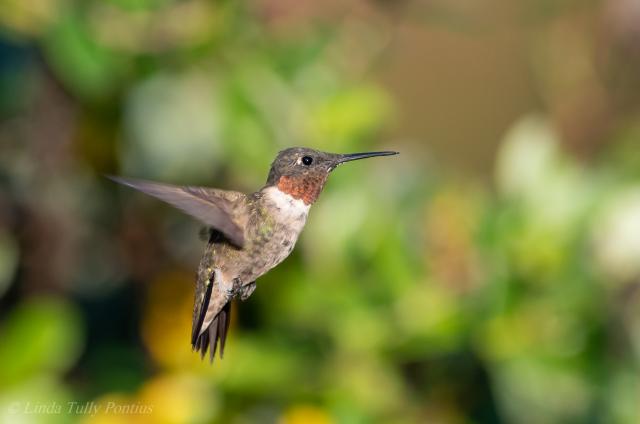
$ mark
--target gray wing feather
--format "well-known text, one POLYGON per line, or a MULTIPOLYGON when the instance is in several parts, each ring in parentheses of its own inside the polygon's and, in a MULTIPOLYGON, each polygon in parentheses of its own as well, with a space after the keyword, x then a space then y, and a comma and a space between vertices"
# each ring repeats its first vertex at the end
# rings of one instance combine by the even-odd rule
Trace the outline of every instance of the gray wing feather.
POLYGON ((164 201, 192 216, 204 223, 220 231, 235 245, 242 248, 244 244, 244 232, 238 223, 234 221, 231 215, 233 207, 230 201, 216 194, 213 189, 203 187, 183 186, 177 186, 141 180, 110 176, 106 176, 116 182, 128 186, 164 201))

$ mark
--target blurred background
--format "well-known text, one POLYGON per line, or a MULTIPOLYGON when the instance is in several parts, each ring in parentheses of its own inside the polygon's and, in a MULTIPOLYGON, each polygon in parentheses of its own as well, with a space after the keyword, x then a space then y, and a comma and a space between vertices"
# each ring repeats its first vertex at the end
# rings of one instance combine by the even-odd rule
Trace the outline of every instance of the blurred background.
POLYGON ((378 423, 639 423, 640 413, 640 3, 636 0, 493 0, 478 3, 454 0, 279 0, 239 1, 175 0, 0 0, 0 423, 378 423), (252 191, 264 184, 270 162, 279 150, 296 144, 336 152, 394 149, 401 156, 352 163, 333 173, 292 256, 261 280, 252 298, 235 306, 224 361, 202 362, 189 345, 195 269, 204 246, 197 223, 153 199, 111 183, 102 174, 115 174, 170 182, 252 191), (99 406, 97 414, 74 408, 70 404, 99 406))

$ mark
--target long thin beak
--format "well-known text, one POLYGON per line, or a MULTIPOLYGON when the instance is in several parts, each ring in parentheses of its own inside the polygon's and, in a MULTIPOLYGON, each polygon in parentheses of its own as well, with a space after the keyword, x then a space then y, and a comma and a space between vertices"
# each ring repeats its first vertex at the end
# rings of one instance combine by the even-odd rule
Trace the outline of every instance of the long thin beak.
POLYGON ((336 162, 336 165, 346 162, 356 160, 362 159, 379 156, 386 156, 395 155, 399 153, 395 151, 380 151, 378 152, 367 152, 361 153, 343 154, 339 156, 336 162))

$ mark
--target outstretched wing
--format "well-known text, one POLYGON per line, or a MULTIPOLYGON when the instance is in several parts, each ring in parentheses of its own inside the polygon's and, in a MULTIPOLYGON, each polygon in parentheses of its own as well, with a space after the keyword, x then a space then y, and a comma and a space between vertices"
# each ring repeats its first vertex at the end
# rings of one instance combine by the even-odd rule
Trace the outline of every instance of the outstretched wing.
POLYGON ((235 245, 242 248, 244 244, 244 233, 242 227, 233 217, 234 206, 232 201, 222 195, 222 191, 203 187, 183 186, 178 186, 120 177, 108 176, 112 181, 128 186, 164 201, 192 216, 204 223, 220 231, 235 245))

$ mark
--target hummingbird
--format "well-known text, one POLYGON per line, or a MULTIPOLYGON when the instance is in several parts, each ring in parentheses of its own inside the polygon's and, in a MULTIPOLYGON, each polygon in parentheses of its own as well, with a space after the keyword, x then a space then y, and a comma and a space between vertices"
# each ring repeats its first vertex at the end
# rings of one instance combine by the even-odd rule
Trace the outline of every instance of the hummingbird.
POLYGON ((204 357, 208 351, 212 363, 219 345, 219 357, 222 359, 230 322, 231 300, 238 297, 244 302, 256 289, 256 280, 280 263, 291 253, 306 222, 310 209, 321 193, 329 175, 337 166, 350 161, 379 156, 397 155, 396 151, 381 151, 346 154, 329 153, 303 147, 292 147, 279 152, 271 165, 265 185, 251 194, 204 187, 172 185, 149 181, 109 176, 114 181, 145 193, 168 203, 205 224, 208 230, 208 242, 197 269, 191 340, 192 349, 204 357))

